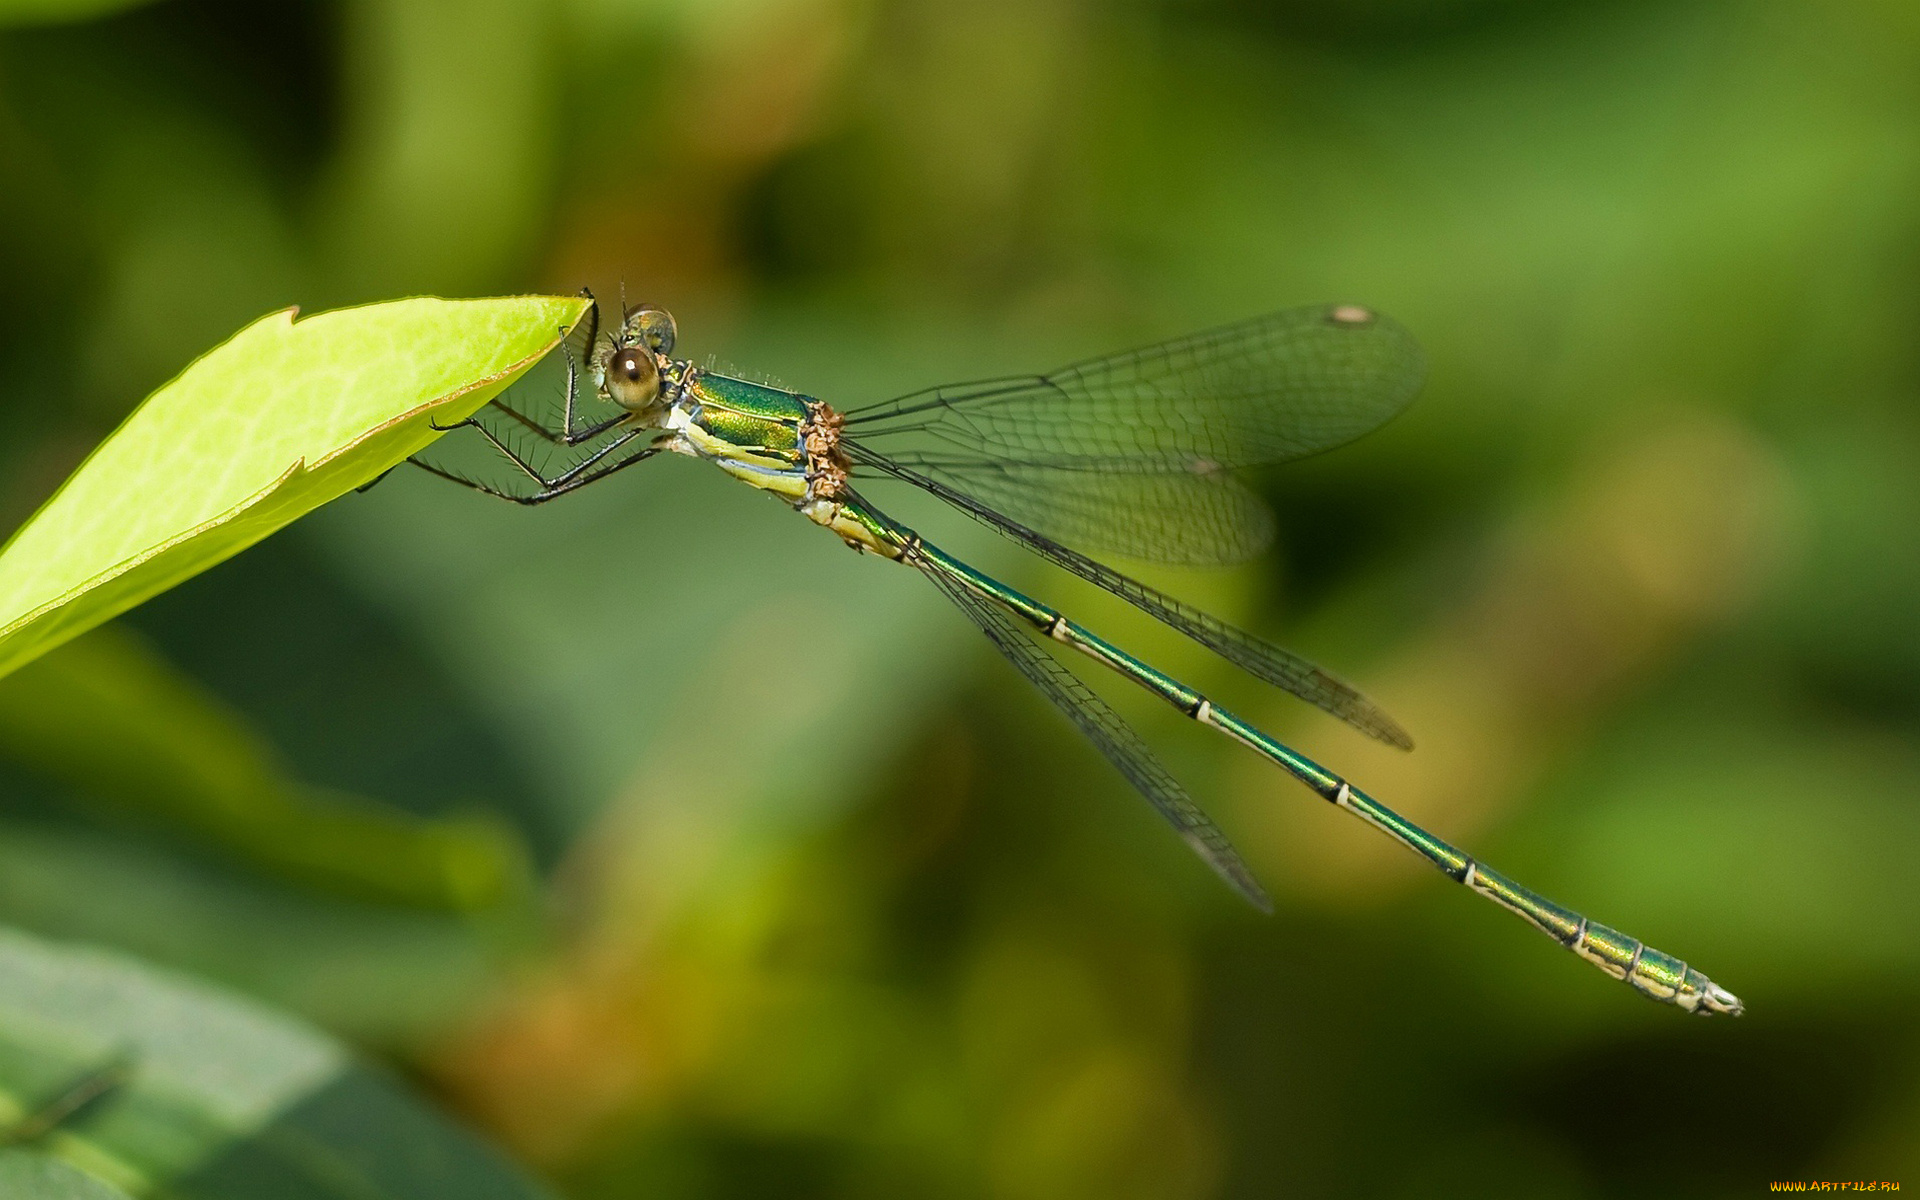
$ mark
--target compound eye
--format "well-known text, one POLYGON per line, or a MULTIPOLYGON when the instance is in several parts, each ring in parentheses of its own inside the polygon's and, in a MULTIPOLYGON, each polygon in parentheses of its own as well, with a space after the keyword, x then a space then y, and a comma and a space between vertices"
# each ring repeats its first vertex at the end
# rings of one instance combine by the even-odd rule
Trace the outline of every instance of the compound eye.
POLYGON ((606 385, 609 396, 616 404, 631 411, 644 409, 653 404, 660 392, 660 378, 657 363, 652 352, 645 347, 632 346, 617 349, 608 363, 606 370, 606 385))
POLYGON ((623 332, 628 340, 637 340, 661 355, 671 355, 677 336, 677 328, 674 318, 667 310, 650 304, 641 304, 629 309, 625 315, 623 332))

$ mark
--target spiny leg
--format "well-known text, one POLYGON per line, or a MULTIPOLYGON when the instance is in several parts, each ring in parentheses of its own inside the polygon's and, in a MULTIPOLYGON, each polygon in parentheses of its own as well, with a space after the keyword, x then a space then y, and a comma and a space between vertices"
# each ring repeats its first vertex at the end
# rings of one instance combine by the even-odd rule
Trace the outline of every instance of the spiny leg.
POLYGON ((515 493, 469 477, 415 457, 408 460, 431 474, 487 495, 527 506, 542 504, 579 489, 660 453, 661 447, 650 444, 627 456, 593 470, 586 470, 613 450, 637 437, 643 431, 633 431, 586 461, 550 481, 534 475, 535 481, 543 485, 541 490, 528 494, 515 493))
POLYGON ((565 482, 579 473, 590 468, 616 450, 649 430, 645 429, 632 429, 608 442, 557 476, 550 478, 544 477, 533 464, 482 423, 470 418, 459 425, 448 427, 449 431, 471 425, 500 454, 530 479, 546 489, 565 482))
MULTIPOLYGON (((475 414, 451 426, 432 426, 443 433, 470 426, 536 490, 530 492, 486 482, 460 471, 438 465, 417 454, 408 460, 433 474, 486 494, 522 504, 541 504, 651 456, 656 450, 652 445, 634 453, 622 451, 642 435, 659 432, 648 428, 625 428, 557 474, 550 475, 486 423, 475 414)), ((573 431, 573 436, 555 433, 517 411, 496 401, 496 406, 549 443, 568 450, 597 439, 627 419, 625 412, 587 432, 573 431)), ((578 367, 568 348, 568 424, 574 420, 574 401, 577 393, 578 367)), ((597 306, 590 311, 589 331, 598 331, 597 306)))
MULTIPOLYGON (((496 397, 487 403, 550 444, 571 448, 599 437, 620 423, 625 414, 617 414, 584 430, 574 430, 578 369, 567 337, 571 332, 563 327, 561 347, 566 358, 568 372, 565 430, 556 431, 506 403, 503 397, 496 397)), ((443 427, 429 419, 429 427, 439 433, 448 433, 469 427, 477 429, 501 455, 545 488, 551 487, 523 456, 508 446, 479 420, 477 414, 443 427)), ((480 484, 456 473, 433 466, 415 456, 409 460, 435 474, 492 494, 515 498, 510 494, 480 484)), ((587 344, 590 351, 597 338, 599 319, 598 306, 590 289, 583 287, 580 293, 591 301, 587 314, 587 344)), ((392 467, 354 489, 362 495, 381 483, 392 471, 392 467)))
MULTIPOLYGON (((561 429, 555 429, 507 403, 504 397, 495 397, 487 403, 548 443, 571 448, 599 437, 620 423, 626 414, 622 412, 583 427, 578 426, 577 402, 580 370, 571 345, 571 330, 563 328, 560 348, 565 359, 567 370, 563 423, 561 429)), ((585 342, 587 355, 592 355, 597 341, 599 321, 598 304, 590 289, 583 287, 580 294, 589 299, 585 342)), ((438 430, 446 432, 479 422, 470 417, 452 426, 433 426, 438 430)))
MULTIPOLYGON (((579 384, 579 365, 574 355, 570 341, 563 339, 561 347, 567 366, 567 378, 562 429, 554 430, 496 399, 491 403, 540 437, 550 442, 570 447, 592 440, 618 424, 627 415, 622 412, 582 428, 576 427, 579 384)), ((594 354, 599 322, 599 310, 590 290, 583 287, 582 292, 590 301, 586 346, 588 355, 594 354)))
POLYGON ((590 355, 597 341, 599 321, 599 309, 597 299, 589 286, 583 286, 578 294, 589 300, 589 308, 586 315, 587 323, 587 334, 585 342, 590 355))
MULTIPOLYGON (((555 431, 496 397, 488 402, 488 406, 502 413, 545 442, 567 448, 572 448, 595 439, 620 424, 627 414, 621 412, 581 430, 572 430, 573 414, 573 401, 570 394, 567 404, 567 430, 555 431)), ((445 433, 469 427, 486 430, 475 415, 449 426, 430 425, 435 431, 445 433)), ((493 435, 488 431, 487 436, 494 441, 493 435)))

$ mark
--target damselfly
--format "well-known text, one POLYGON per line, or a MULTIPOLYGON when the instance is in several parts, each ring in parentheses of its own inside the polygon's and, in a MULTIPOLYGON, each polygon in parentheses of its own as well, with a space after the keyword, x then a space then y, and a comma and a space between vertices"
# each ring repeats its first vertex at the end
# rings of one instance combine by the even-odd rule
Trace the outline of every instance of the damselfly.
POLYGON ((646 304, 627 309, 618 330, 601 339, 597 304, 587 319, 589 398, 570 346, 563 417, 557 429, 499 399, 465 422, 511 465, 512 483, 499 485, 417 457, 418 466, 469 487, 525 505, 543 504, 668 450, 704 460, 753 486, 773 493, 853 547, 917 569, 954 603, 1233 888, 1264 910, 1271 902, 1224 835, 1119 715, 1038 643, 1045 638, 1072 647, 1250 750, 1640 993, 1698 1014, 1739 1014, 1742 1002, 1684 963, 1523 888, 1392 811, 1343 779, 1048 606, 963 563, 878 507, 860 490, 869 480, 908 482, 1204 645, 1254 675, 1397 747, 1412 747, 1401 728, 1357 691, 1300 657, 1234 627, 1071 548, 1084 545, 1149 560, 1219 563, 1257 553, 1270 529, 1267 511, 1229 472, 1313 455, 1370 432, 1409 404, 1425 373, 1422 353, 1404 328, 1367 308, 1343 304, 1290 310, 1047 373, 941 386, 844 412, 807 395, 701 368, 673 356, 677 326, 668 311, 646 304), (548 456, 515 449, 521 431, 548 443, 548 456), (545 459, 555 453, 565 466, 550 474, 545 459))

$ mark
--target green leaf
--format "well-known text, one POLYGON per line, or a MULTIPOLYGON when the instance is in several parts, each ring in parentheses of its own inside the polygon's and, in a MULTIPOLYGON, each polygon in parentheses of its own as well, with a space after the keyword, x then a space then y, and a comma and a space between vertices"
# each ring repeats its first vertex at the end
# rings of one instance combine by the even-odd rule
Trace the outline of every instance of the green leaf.
POLYGON ((512 954, 523 947, 510 929, 440 913, 289 889, 150 842, 75 823, 0 816, 0 927, 11 926, 45 938, 109 945, 147 961, 212 981, 293 1013, 360 1043, 399 1048, 420 1047, 474 1017, 501 985, 512 954))
MULTIPOLYGON (((482 1143, 441 1118, 393 1081, 355 1062, 344 1048, 301 1024, 240 999, 102 951, 62 947, 0 929, 0 1125, 35 1131, 30 1146, 125 1192, 195 1200, 296 1197, 306 1200, 530 1200, 543 1194, 482 1143)), ((52 1167, 43 1169, 41 1192, 0 1187, 0 1195, 86 1198, 115 1195, 112 1191, 84 1191, 52 1167)), ((12 1170, 34 1179, 35 1163, 0 1160, 0 1185, 12 1170)))
POLYGON ((317 507, 375 479, 439 436, 431 427, 468 416, 549 351, 585 310, 585 299, 530 296, 476 300, 410 299, 330 312, 295 323, 292 309, 263 317, 209 353, 147 399, 0 551, 0 675, 237 552, 317 507))
POLYGON ((483 909, 526 894, 532 873, 519 841, 507 826, 479 815, 430 820, 353 795, 308 786, 290 776, 269 744, 237 713, 123 627, 99 628, 0 680, 0 753, 72 788, 81 796, 195 834, 264 869, 325 890, 377 900, 461 911, 483 909))

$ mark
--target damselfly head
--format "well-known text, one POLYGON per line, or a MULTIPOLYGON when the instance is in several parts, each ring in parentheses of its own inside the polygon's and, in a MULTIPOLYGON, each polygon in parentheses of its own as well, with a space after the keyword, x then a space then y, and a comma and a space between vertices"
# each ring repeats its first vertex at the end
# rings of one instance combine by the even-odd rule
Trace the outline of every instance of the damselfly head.
POLYGON ((638 412, 651 407, 660 395, 661 381, 658 360, 653 350, 642 344, 617 344, 611 347, 600 374, 606 395, 615 403, 629 411, 638 412))
POLYGON ((671 355, 676 340, 677 328, 673 317, 666 309, 649 304, 639 304, 626 309, 621 330, 616 340, 622 347, 640 345, 660 355, 671 355))
POLYGON ((593 360, 593 379, 602 395, 631 412, 640 412, 655 406, 661 392, 661 373, 676 341, 676 323, 668 311, 648 303, 626 307, 620 328, 599 346, 593 360))

